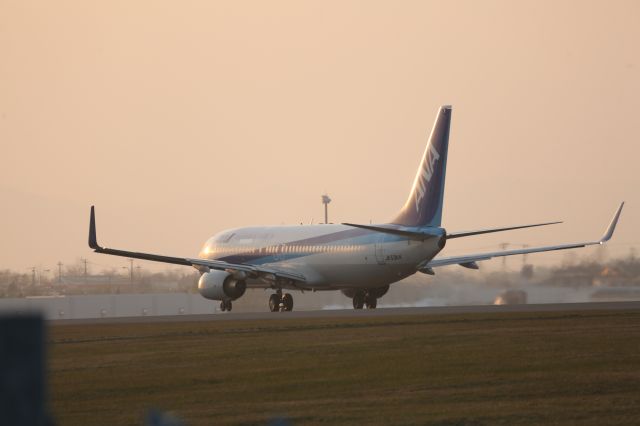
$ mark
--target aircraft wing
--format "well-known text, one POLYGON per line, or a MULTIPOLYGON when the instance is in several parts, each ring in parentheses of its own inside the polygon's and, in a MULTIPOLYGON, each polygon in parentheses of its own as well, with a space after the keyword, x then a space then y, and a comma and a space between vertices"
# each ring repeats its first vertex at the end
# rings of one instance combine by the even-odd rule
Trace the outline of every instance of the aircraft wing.
POLYGON ((622 202, 615 214, 604 234, 599 240, 567 244, 526 248, 522 249, 472 254, 457 256, 437 258, 430 261, 425 264, 418 267, 419 270, 432 274, 431 268, 456 264, 473 269, 479 269, 475 262, 487 260, 497 257, 552 251, 570 249, 583 247, 591 245, 603 244, 611 239, 625 202, 622 202))
POLYGON ((284 279, 305 283, 306 279, 304 275, 290 271, 281 270, 259 265, 227 263, 223 261, 194 258, 178 257, 169 256, 107 248, 100 246, 97 241, 96 229, 95 212, 94 206, 91 206, 89 237, 89 245, 95 252, 105 254, 146 260, 180 265, 191 266, 202 272, 207 272, 211 269, 230 271, 239 271, 246 272, 251 278, 263 278, 270 281, 275 281, 284 279))

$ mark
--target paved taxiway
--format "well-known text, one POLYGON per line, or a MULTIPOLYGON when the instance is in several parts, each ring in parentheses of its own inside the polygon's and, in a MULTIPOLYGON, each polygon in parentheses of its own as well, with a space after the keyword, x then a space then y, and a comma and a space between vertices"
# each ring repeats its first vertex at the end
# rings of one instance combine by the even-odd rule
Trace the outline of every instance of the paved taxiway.
POLYGON ((232 313, 220 313, 204 315, 145 316, 135 317, 117 317, 111 318, 50 320, 50 324, 55 325, 86 324, 112 324, 182 322, 264 320, 321 318, 340 318, 397 316, 461 314, 478 313, 545 312, 565 312, 612 310, 640 310, 640 301, 633 301, 629 302, 606 302, 547 304, 504 305, 500 306, 491 305, 429 307, 389 308, 380 308, 373 310, 325 310, 282 312, 278 313, 266 312, 232 313))

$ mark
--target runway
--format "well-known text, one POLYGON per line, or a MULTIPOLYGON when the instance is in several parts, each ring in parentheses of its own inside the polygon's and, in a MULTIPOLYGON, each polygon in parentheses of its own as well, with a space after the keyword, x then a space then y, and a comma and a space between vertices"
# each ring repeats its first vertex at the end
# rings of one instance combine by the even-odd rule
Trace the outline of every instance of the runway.
POLYGON ((441 315, 495 313, 576 312, 593 311, 628 310, 640 310, 640 301, 632 301, 628 302, 604 302, 580 303, 502 305, 484 305, 432 307, 382 308, 371 310, 355 310, 351 309, 280 312, 221 313, 201 315, 142 316, 134 317, 127 317, 65 320, 51 320, 47 322, 52 325, 116 324, 147 323, 196 322, 262 320, 268 321, 292 319, 335 318, 362 318, 400 316, 441 315))

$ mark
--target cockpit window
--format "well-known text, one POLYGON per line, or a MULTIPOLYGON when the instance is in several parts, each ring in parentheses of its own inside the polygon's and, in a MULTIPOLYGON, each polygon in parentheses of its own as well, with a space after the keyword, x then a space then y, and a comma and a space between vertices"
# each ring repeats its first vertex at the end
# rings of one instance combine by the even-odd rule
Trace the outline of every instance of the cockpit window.
POLYGON ((229 233, 225 233, 218 236, 214 239, 214 242, 219 243, 228 243, 235 235, 234 231, 229 233))

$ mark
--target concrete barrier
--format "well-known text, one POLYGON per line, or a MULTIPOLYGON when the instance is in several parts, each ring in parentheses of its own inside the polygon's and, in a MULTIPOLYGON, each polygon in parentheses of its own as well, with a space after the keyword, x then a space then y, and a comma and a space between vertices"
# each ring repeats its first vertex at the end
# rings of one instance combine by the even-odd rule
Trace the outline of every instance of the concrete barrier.
POLYGON ((177 293, 162 293, 158 294, 133 294, 99 295, 58 296, 44 297, 14 298, 0 299, 0 313, 39 313, 46 319, 82 319, 108 317, 161 316, 170 315, 211 314, 217 311, 218 303, 203 298, 199 294, 177 293))

